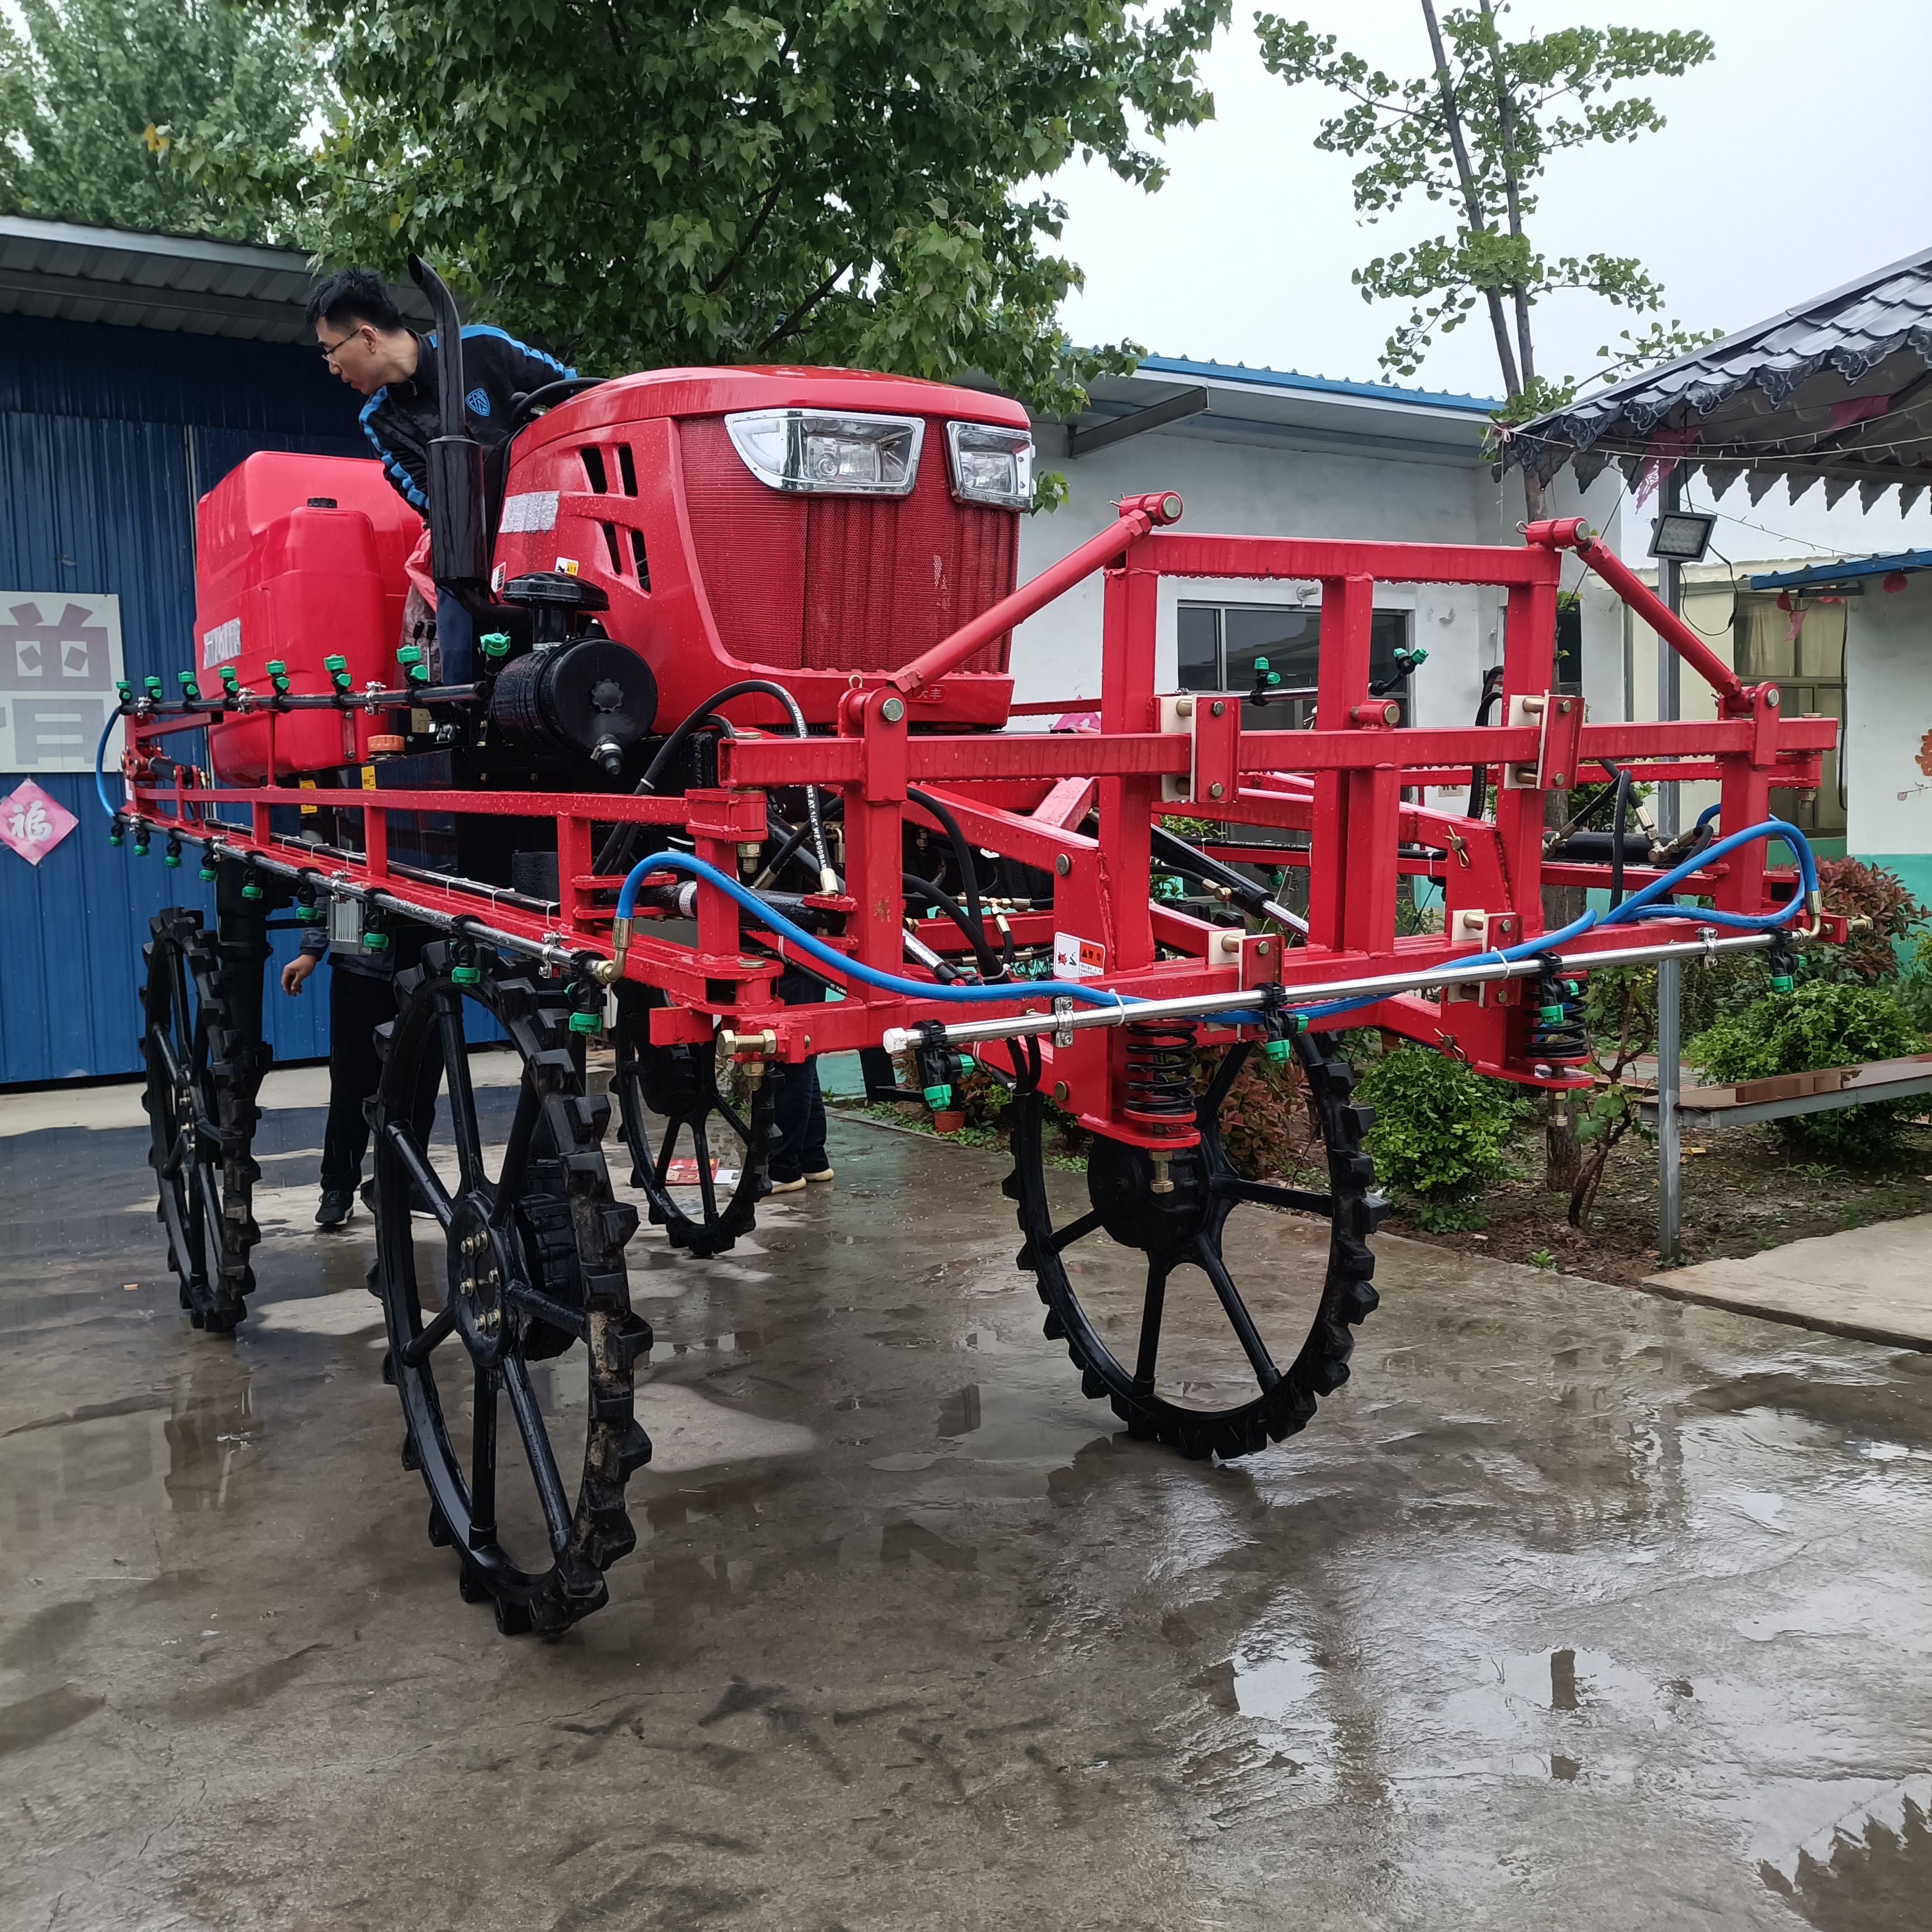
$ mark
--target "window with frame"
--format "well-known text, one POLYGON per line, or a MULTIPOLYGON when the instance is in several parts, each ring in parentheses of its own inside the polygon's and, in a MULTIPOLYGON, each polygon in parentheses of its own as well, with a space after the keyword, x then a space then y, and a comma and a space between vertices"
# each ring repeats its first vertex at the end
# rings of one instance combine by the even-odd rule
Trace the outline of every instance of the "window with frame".
MULTIPOLYGON (((1246 693, 1252 689, 1258 660, 1266 658, 1270 671, 1280 674, 1279 692, 1304 692, 1310 694, 1286 699, 1286 720, 1277 712, 1269 722, 1274 728, 1300 728, 1312 721, 1318 675, 1321 614, 1318 607, 1188 602, 1180 604, 1178 614, 1178 684, 1180 690, 1246 693)), ((1412 613, 1378 610, 1372 616, 1370 679, 1378 685, 1396 678, 1396 651, 1408 644, 1412 613)), ((1408 722, 1411 680, 1404 676, 1390 684, 1388 694, 1402 705, 1402 724, 1408 722)))

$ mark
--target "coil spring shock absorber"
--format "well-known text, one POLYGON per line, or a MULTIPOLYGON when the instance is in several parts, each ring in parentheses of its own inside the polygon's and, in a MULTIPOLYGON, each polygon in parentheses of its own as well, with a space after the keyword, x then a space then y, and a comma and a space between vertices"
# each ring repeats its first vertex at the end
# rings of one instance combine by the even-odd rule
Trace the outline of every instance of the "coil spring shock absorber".
POLYGON ((1580 979, 1565 976, 1557 955, 1548 953, 1538 956, 1540 969, 1537 1011, 1531 1023, 1528 1045, 1538 1076, 1547 1078, 1555 1070, 1580 1064, 1588 1058, 1590 1043, 1582 999, 1582 982, 1580 979))
MULTIPOLYGON (((1192 1072, 1197 1028, 1192 1022, 1131 1022, 1124 1028, 1126 1070, 1121 1112, 1124 1120, 1152 1134, 1191 1133, 1196 1110, 1192 1072)), ((1150 1149, 1154 1168, 1153 1192, 1162 1195, 1172 1191, 1168 1154, 1150 1149)))

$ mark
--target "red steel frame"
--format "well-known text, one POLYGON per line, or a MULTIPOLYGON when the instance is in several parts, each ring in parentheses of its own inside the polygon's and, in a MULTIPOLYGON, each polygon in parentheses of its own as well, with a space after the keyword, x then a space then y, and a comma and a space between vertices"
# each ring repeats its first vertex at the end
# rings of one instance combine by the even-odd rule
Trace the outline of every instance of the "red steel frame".
MULTIPOLYGON (((736 877, 740 844, 766 836, 766 790, 812 783, 843 797, 846 892, 815 903, 846 914, 842 950, 869 967, 909 980, 901 872, 904 824, 934 825, 906 796, 913 785, 949 806, 970 842, 1054 874, 1053 909, 1011 916, 1018 944, 1070 933, 1102 949, 1105 987, 1146 998, 1236 992, 1279 980, 1286 988, 1441 964, 1484 950, 1460 932, 1464 914, 1488 915, 1487 944, 1516 942, 1543 931, 1542 886, 1601 880, 1600 870, 1544 863, 1544 793, 1605 777, 1599 757, 1636 763, 1645 781, 1717 780, 1727 829, 1765 820, 1772 788, 1814 787, 1838 728, 1831 718, 1784 716, 1774 686, 1746 687, 1576 520, 1532 526, 1521 548, 1201 536, 1168 531, 1179 499, 1156 495, 1124 500, 1119 520, 908 666, 853 681, 832 735, 798 739, 749 731, 718 744, 717 788, 667 799, 592 794, 423 790, 298 793, 274 780, 254 788, 215 788, 178 769, 164 782, 151 758, 158 740, 206 720, 135 712, 125 764, 130 817, 254 857, 378 891, 435 914, 464 917, 610 973, 613 879, 592 873, 592 824, 683 824, 702 860, 736 877), (1155 680, 1156 612, 1161 580, 1318 580, 1322 589, 1318 684, 1312 730, 1250 729, 1239 696, 1199 694, 1188 720, 1164 719, 1155 680), (906 700, 935 694, 950 670, 1096 569, 1105 574, 1100 732, 914 730, 906 700), (1505 595, 1502 725, 1391 729, 1369 694, 1370 621, 1378 583, 1491 586, 1505 595), (1572 548, 1718 692, 1720 716, 1706 722, 1588 724, 1580 701, 1551 690, 1561 550, 1572 548), (1150 899, 1150 826, 1161 812, 1306 832, 1310 898, 1307 943, 1217 927, 1150 899), (550 922, 463 889, 392 872, 388 855, 390 812, 552 816, 558 828, 560 916, 550 922), (362 813, 364 856, 327 860, 271 830, 272 807, 346 802, 362 813), (1394 928, 1397 881, 1405 874, 1438 880, 1446 898, 1444 933, 1400 937, 1394 928), (1500 780, 1493 821, 1415 803, 1419 788, 1467 784, 1478 764, 1500 780), (242 806, 246 824, 214 815, 242 806)), ((878 1044, 885 1028, 962 1017, 958 1005, 853 986, 842 1001, 803 1007, 776 1004, 770 986, 778 966, 742 950, 740 909, 723 892, 699 884, 695 946, 654 937, 643 918, 622 972, 669 995, 650 1022, 656 1042, 710 1040, 718 1018, 781 1060, 878 1044)), ((1534 1083, 1521 1048, 1520 986, 1501 985, 1454 1004, 1405 993, 1349 1017, 1459 1052, 1483 1069, 1534 1083)), ((1119 1119, 1118 1028, 1042 1042, 1057 1098, 1097 1130, 1144 1140, 1119 1119)), ((1761 843, 1706 868, 1689 888, 1728 911, 1762 912, 1789 896, 1792 875, 1768 872, 1761 843)), ((938 952, 962 949, 956 927, 930 920, 914 928, 938 952)), ((1628 942, 1614 932, 1584 935, 1570 957, 1628 942)), ((1630 868, 1632 890, 1658 874, 1630 868)))

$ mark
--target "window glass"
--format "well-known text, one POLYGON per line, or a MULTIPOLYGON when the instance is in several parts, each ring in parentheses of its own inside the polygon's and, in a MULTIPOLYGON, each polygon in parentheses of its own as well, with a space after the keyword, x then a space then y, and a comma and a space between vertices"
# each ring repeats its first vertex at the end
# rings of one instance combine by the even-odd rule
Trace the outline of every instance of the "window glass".
POLYGON ((1178 688, 1185 691, 1210 691, 1222 689, 1219 659, 1220 611, 1212 606, 1182 604, 1178 613, 1178 688))
MULTIPOLYGON (((1320 608, 1250 604, 1183 604, 1177 614, 1180 688, 1245 692, 1252 688, 1256 662, 1264 657, 1282 689, 1312 688, 1318 681, 1320 608)), ((1408 643, 1410 618, 1407 612, 1377 610, 1371 619, 1370 678, 1378 684, 1395 678, 1395 651, 1408 643)), ((1294 700, 1292 725, 1304 724, 1312 715, 1313 700, 1294 700)), ((1406 723, 1410 682, 1406 677, 1391 684, 1389 694, 1402 703, 1406 723)))
POLYGON ((1408 644, 1410 614, 1402 611, 1377 611, 1372 614, 1370 658, 1370 680, 1373 684, 1389 684, 1388 694, 1402 704, 1401 724, 1408 723, 1411 681, 1406 676, 1391 682, 1396 677, 1395 651, 1408 644))
POLYGON ((1319 610, 1264 606, 1238 605, 1223 607, 1224 689, 1238 690, 1252 688, 1257 658, 1267 657, 1271 670, 1280 674, 1283 687, 1312 686, 1317 678, 1319 610))
POLYGON ((1582 688, 1582 611, 1580 601, 1559 603, 1556 615, 1555 644, 1555 686, 1558 692, 1580 694, 1582 688))

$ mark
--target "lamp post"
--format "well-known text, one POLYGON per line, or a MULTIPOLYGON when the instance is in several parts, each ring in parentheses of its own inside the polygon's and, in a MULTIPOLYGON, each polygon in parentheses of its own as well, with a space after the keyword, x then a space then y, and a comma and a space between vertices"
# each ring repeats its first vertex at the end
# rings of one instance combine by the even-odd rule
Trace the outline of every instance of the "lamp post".
MULTIPOLYGON (((1681 1260, 1682 1159, 1678 1100, 1681 1088, 1680 962, 1661 959, 1658 965, 1657 1084, 1659 1262, 1667 1268, 1681 1260)), ((1674 614, 1682 614, 1682 560, 1701 556, 1709 533, 1710 520, 1704 520, 1701 533, 1684 530, 1682 526, 1699 520, 1683 513, 1682 472, 1674 466, 1661 481, 1655 532, 1650 548, 1658 565, 1658 597, 1674 614)), ((1658 638, 1658 716, 1660 721, 1677 719, 1681 709, 1680 659, 1660 636, 1658 638)), ((1658 787, 1656 818, 1660 837, 1666 842, 1677 836, 1681 825, 1678 786, 1669 782, 1658 787)))

